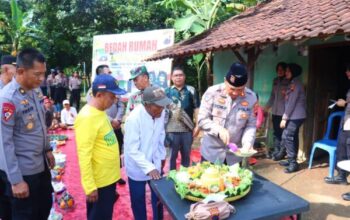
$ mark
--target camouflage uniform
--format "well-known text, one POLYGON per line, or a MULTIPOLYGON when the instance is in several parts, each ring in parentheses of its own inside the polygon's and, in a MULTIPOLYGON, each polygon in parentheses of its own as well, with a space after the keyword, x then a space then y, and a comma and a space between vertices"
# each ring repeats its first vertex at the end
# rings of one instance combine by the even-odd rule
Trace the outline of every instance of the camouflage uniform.
POLYGON ((127 115, 138 105, 142 103, 142 99, 143 91, 138 91, 136 92, 130 96, 128 101, 126 111, 126 115, 127 115))

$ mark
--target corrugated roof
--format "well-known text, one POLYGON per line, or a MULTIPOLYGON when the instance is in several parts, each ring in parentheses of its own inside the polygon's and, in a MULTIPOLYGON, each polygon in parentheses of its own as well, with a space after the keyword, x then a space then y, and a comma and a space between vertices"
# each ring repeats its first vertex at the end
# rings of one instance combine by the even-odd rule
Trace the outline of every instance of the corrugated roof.
POLYGON ((228 48, 233 48, 248 47, 253 45, 295 40, 301 40, 309 38, 324 37, 336 34, 346 33, 350 33, 350 0, 272 0, 248 9, 244 12, 199 35, 187 40, 178 43, 170 47, 158 51, 146 60, 155 60, 165 58, 181 57, 204 52, 222 50, 228 48))

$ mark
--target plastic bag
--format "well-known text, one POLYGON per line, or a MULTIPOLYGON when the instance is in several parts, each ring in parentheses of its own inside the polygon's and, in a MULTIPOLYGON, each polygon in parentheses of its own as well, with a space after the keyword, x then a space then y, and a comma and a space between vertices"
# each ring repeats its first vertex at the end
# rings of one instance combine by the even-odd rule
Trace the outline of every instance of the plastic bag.
POLYGON ((199 202, 192 204, 190 208, 190 212, 185 215, 186 219, 191 220, 210 220, 214 218, 215 217, 218 219, 225 219, 229 217, 231 213, 235 213, 236 211, 234 207, 227 202, 225 201, 222 201, 218 202, 208 202, 210 203, 199 202))

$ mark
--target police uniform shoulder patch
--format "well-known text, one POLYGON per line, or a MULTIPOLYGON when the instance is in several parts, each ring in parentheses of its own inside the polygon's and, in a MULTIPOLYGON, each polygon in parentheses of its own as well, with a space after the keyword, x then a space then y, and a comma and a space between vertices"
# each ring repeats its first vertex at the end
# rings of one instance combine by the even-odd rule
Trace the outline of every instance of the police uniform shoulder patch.
POLYGON ((15 110, 16 109, 14 104, 10 103, 5 103, 7 102, 3 103, 2 109, 2 113, 3 117, 2 115, 3 120, 7 122, 8 121, 11 119, 14 114, 15 110))
POLYGON ((204 99, 207 103, 208 102, 213 98, 209 95, 207 93, 204 97, 204 99))
POLYGON ((296 86, 293 82, 290 86, 290 90, 293 91, 294 91, 296 86))

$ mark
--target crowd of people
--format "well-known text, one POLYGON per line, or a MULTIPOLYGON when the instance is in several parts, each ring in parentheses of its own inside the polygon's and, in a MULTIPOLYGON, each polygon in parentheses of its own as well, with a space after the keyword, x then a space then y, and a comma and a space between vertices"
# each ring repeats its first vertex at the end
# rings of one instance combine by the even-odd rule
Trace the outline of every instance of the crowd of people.
MULTIPOLYGON (((235 63, 230 66, 223 83, 209 87, 200 99, 194 87, 186 84, 186 74, 183 68, 175 67, 171 73, 172 86, 163 89, 151 84, 149 73, 144 65, 131 70, 131 78, 138 91, 130 95, 126 108, 120 98, 128 92, 120 88, 107 65, 97 66, 96 76, 87 95, 87 104, 79 111, 81 80, 76 72, 68 81, 62 70, 51 70, 49 76, 45 80, 46 66, 45 56, 35 49, 23 49, 17 57, 3 56, 1 60, 0 101, 1 120, 0 129, 0 219, 47 219, 52 205, 50 169, 56 164, 47 137, 49 129, 74 129, 75 133, 82 186, 86 196, 87 219, 112 219, 114 202, 118 199, 117 184, 125 185, 126 181, 121 176, 121 155, 123 155, 134 218, 138 220, 147 219, 146 204, 146 185, 150 185, 150 180, 160 179, 164 173, 166 157, 166 146, 170 147, 170 169, 177 169, 177 157, 181 153, 181 165, 186 167, 190 166, 190 155, 192 142, 201 129, 203 133, 200 151, 203 160, 213 163, 220 162, 230 165, 242 161, 227 146, 233 142, 243 151, 250 151, 254 146, 257 126, 262 122, 257 122, 259 105, 257 95, 246 86, 248 79, 247 69, 243 64, 235 63), (68 88, 71 92, 69 102, 66 92, 68 88)), ((292 173, 298 170, 297 156, 299 145, 298 139, 299 129, 306 117, 306 99, 303 85, 298 79, 302 72, 302 68, 298 64, 281 62, 276 65, 277 77, 274 81, 271 96, 264 110, 269 111, 272 107, 272 117, 274 133, 274 151, 270 152, 271 158, 286 167, 285 172, 292 173)), ((338 158, 349 159, 350 149, 347 140, 350 127, 350 108, 346 104, 350 100, 338 100, 337 105, 346 107, 346 115, 342 125, 338 150, 338 158)), ((150 187, 153 213, 153 219, 163 219, 163 207, 154 191, 150 187)), ((325 179, 326 183, 347 184, 345 171, 339 170, 338 177, 325 179)), ((350 201, 349 192, 342 197, 350 201)), ((350 80, 350 66, 347 70, 347 75, 350 80)))
POLYGON ((70 105, 78 109, 80 108, 81 91, 80 86, 81 88, 82 81, 77 71, 74 71, 70 77, 68 78, 64 72, 59 68, 51 69, 49 74, 41 83, 40 87, 44 95, 50 98, 54 101, 54 104, 59 112, 63 107, 63 101, 67 99, 67 92, 69 89, 70 97, 69 101, 70 105))

